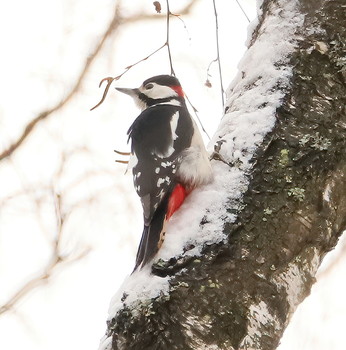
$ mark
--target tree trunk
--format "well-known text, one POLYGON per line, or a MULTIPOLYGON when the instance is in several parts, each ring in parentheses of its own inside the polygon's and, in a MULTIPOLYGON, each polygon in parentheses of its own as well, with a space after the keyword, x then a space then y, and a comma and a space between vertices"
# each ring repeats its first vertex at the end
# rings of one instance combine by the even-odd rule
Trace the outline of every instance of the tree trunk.
MULTIPOLYGON (((346 99, 345 76, 346 21, 344 0, 316 1, 264 0, 258 23, 252 35, 249 51, 244 58, 239 76, 228 91, 226 112, 218 133, 215 137, 218 154, 214 156, 213 167, 225 171, 243 171, 247 180, 241 184, 246 187, 241 197, 228 192, 229 214, 224 221, 224 239, 214 244, 205 244, 201 255, 174 259, 152 265, 152 274, 169 282, 166 291, 132 304, 126 303, 127 294, 123 295, 123 306, 110 316, 107 333, 101 345, 103 349, 151 350, 160 349, 216 349, 276 349, 284 330, 297 306, 310 292, 318 268, 325 254, 335 246, 346 222, 345 140, 346 118, 345 111, 346 99), (236 136, 242 132, 237 127, 249 128, 260 119, 267 120, 272 107, 273 125, 256 140, 253 150, 246 146, 235 151, 236 136), (270 58, 263 73, 254 74, 255 63, 270 58), (267 84, 271 74, 279 74, 274 85, 267 84), (238 118, 244 118, 243 124, 234 122, 238 118), (284 39, 288 33, 292 37, 286 43, 284 39), (248 155, 248 165, 242 164, 248 155), (274 51, 280 46, 280 55, 274 51), (247 119, 250 112, 255 118, 247 119)), ((208 222, 207 216, 201 224, 202 229, 208 222)), ((128 278, 136 279, 135 274, 128 278)))

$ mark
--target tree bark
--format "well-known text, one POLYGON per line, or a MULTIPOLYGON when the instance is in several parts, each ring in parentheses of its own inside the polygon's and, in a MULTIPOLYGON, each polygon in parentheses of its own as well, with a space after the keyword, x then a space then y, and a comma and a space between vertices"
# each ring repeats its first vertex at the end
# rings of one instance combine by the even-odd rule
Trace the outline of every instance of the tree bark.
MULTIPOLYGON (((103 348, 116 350, 125 349, 134 350, 177 349, 181 350, 200 349, 276 349, 283 332, 296 308, 310 292, 318 268, 325 254, 334 248, 346 225, 346 158, 345 154, 346 104, 346 63, 345 58, 346 36, 346 8, 343 0, 328 1, 318 0, 300 0, 300 10, 305 16, 304 22, 295 30, 300 38, 287 63, 293 68, 287 87, 277 86, 284 95, 276 112, 276 123, 271 132, 267 134, 252 158, 253 165, 248 175, 249 185, 242 198, 243 209, 237 212, 237 219, 232 222, 225 222, 224 231, 228 239, 220 243, 204 246, 202 256, 181 261, 174 259, 162 266, 153 265, 152 273, 161 276, 170 276, 168 295, 163 294, 132 307, 124 305, 108 322, 108 328, 103 348)), ((262 4, 262 14, 252 37, 251 46, 261 39, 265 26, 272 16, 282 15, 280 7, 285 1, 266 0, 262 4)), ((229 94, 227 110, 232 110, 232 96, 237 92, 234 88, 229 94)), ((223 142, 219 150, 220 154, 227 153, 228 144, 223 142)))

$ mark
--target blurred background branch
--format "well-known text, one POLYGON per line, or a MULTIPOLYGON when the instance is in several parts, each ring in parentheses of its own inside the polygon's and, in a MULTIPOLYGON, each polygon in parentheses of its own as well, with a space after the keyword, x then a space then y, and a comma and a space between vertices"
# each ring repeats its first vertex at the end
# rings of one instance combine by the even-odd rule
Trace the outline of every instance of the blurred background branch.
POLYGON ((23 131, 16 141, 15 141, 7 148, 0 154, 0 161, 12 155, 22 144, 31 133, 39 122, 46 119, 54 113, 66 105, 75 95, 79 91, 86 76, 88 72, 90 67, 93 63, 103 47, 108 37, 114 33, 117 29, 121 22, 119 7, 120 9, 120 2, 118 1, 115 6, 114 13, 112 18, 108 26, 93 50, 88 57, 83 67, 70 92, 58 103, 54 106, 40 113, 34 118, 29 122, 28 122, 23 131))
MULTIPOLYGON (((160 19, 167 15, 149 14, 142 14, 124 18, 121 14, 121 1, 118 0, 114 7, 113 16, 108 26, 91 52, 88 56, 82 68, 78 77, 69 93, 64 97, 54 106, 41 112, 34 118, 27 123, 19 137, 0 153, 0 161, 10 156, 18 149, 31 133, 39 122, 46 119, 70 102, 75 95, 80 89, 89 70, 104 46, 108 38, 115 33, 122 24, 126 23, 126 24, 140 21, 156 19, 160 19)), ((196 3, 198 0, 191 0, 184 8, 181 12, 182 16, 188 14, 196 3)), ((157 51, 143 59, 144 61, 157 51)), ((141 62, 142 60, 130 66, 131 67, 141 62)), ((119 78, 128 71, 126 70, 119 78)))

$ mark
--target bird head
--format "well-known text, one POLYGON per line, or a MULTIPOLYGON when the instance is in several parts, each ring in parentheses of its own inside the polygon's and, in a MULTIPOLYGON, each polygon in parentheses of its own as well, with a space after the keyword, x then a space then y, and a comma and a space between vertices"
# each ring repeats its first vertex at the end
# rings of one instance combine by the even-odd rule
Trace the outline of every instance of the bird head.
POLYGON ((167 75, 159 75, 150 78, 144 81, 142 85, 138 88, 130 89, 132 88, 115 88, 121 92, 127 94, 133 98, 137 106, 142 110, 154 105, 161 103, 165 103, 170 102, 175 99, 179 105, 184 99, 184 93, 178 79, 173 76, 167 75))

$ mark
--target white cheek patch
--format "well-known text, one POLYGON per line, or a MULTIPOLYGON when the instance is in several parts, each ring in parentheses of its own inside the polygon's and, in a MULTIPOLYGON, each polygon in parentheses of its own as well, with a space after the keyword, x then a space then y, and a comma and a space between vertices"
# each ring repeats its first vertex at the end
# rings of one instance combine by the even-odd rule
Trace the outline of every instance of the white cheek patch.
MULTIPOLYGON (((174 141, 178 138, 178 135, 176 133, 179 117, 179 112, 176 112, 171 118, 170 124, 171 132, 171 141, 167 149, 164 153, 160 153, 156 151, 154 151, 155 155, 160 158, 164 159, 169 157, 174 153, 175 149, 173 146, 174 145, 174 141)), ((166 166, 163 162, 161 166, 166 167, 168 164, 168 162, 166 166)))
POLYGON ((178 97, 178 95, 176 91, 175 91, 171 88, 167 86, 160 85, 155 83, 150 83, 154 86, 152 88, 147 90, 143 87, 142 86, 139 90, 147 96, 152 99, 159 99, 171 97, 178 97))

